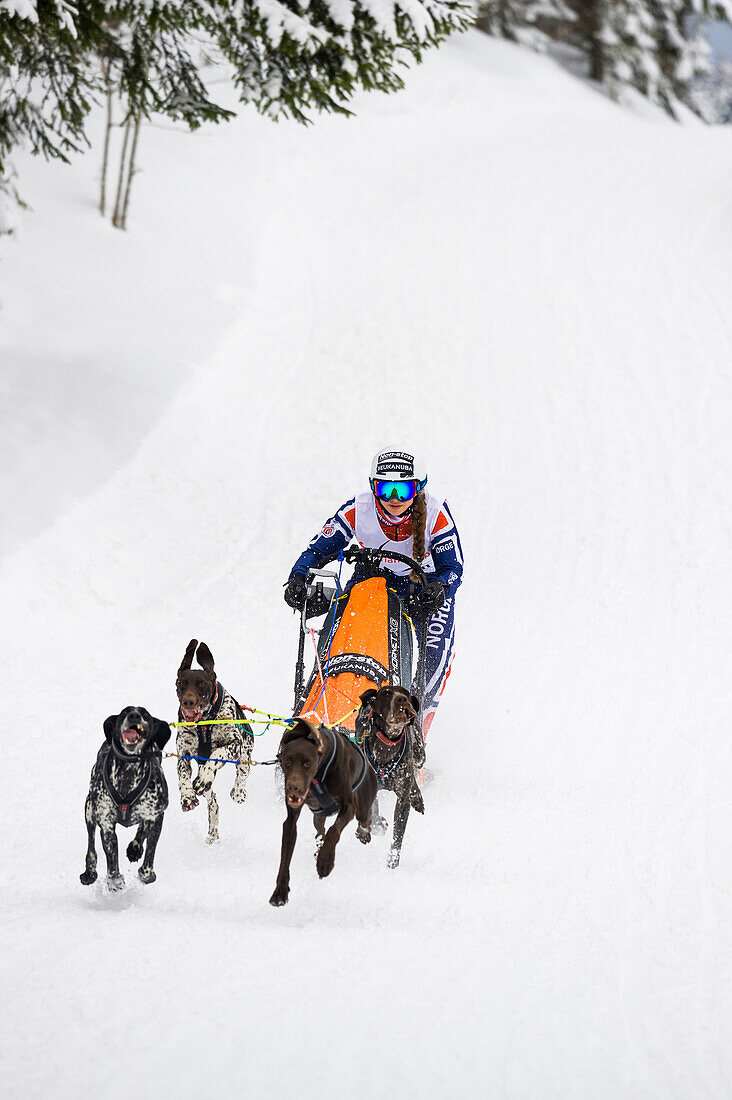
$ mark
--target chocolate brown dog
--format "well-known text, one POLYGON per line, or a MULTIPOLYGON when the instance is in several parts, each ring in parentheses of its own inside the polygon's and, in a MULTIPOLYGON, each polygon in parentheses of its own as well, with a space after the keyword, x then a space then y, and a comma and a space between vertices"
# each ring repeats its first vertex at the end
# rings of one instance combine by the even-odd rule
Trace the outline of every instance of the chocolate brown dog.
MULTIPOLYGON (((424 813, 424 802, 416 780, 415 766, 422 767, 425 761, 425 748, 418 719, 419 705, 418 699, 400 686, 383 686, 379 690, 369 689, 360 696, 362 704, 356 719, 356 736, 363 744, 366 756, 375 771, 379 789, 393 791, 397 798, 394 817, 392 841, 388 862, 390 868, 398 868, 404 834, 411 806, 419 813, 424 813)), ((377 797, 374 802, 373 815, 376 823, 386 825, 380 814, 377 797)))
POLYGON ((358 822, 356 836, 364 845, 371 841, 371 812, 377 791, 376 777, 361 749, 340 732, 300 718, 293 727, 286 730, 281 740, 278 756, 284 775, 287 816, 283 826, 281 858, 275 889, 270 899, 272 906, 284 906, 287 902, 290 890, 290 864, 296 841, 298 819, 304 804, 313 812, 318 840, 316 864, 318 874, 322 879, 330 874, 334 866, 336 846, 343 830, 355 815, 358 822), (337 815, 334 824, 325 832, 325 819, 333 814, 337 815))

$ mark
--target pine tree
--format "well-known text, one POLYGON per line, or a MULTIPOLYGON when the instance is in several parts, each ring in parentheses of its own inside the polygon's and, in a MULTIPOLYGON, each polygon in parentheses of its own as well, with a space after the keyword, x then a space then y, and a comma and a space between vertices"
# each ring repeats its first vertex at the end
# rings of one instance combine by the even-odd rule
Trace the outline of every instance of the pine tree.
POLYGON ((708 119, 725 117, 727 111, 723 68, 713 73, 704 24, 709 18, 732 22, 732 0, 545 0, 482 0, 476 25, 490 34, 499 35, 536 48, 544 48, 549 38, 567 42, 582 51, 588 59, 590 77, 607 88, 611 95, 619 98, 625 88, 634 88, 675 116, 679 116, 681 104, 708 119))
POLYGON ((70 154, 85 146, 83 123, 89 109, 93 81, 91 65, 84 58, 84 47, 68 5, 40 0, 0 0, 0 233, 10 231, 14 223, 11 198, 20 201, 14 182, 16 173, 9 154, 17 146, 23 144, 46 157, 67 160, 70 154))
POLYGON ((674 116, 679 116, 681 104, 702 114, 703 89, 710 73, 710 59, 704 31, 704 22, 712 17, 732 23, 732 0, 567 0, 577 19, 566 27, 566 39, 587 55, 590 65, 590 76, 608 89, 613 96, 620 96, 625 88, 635 88, 674 116))
MULTIPOLYGON (((305 122, 317 111, 349 112, 347 105, 356 88, 392 91, 403 87, 402 69, 454 31, 467 28, 472 19, 472 0, 382 0, 378 7, 368 0, 79 0, 73 7, 66 0, 0 0, 0 192, 10 190, 10 152, 21 143, 36 153, 65 160, 86 146, 85 121, 93 103, 114 98, 122 105, 123 123, 136 136, 141 122, 156 112, 185 122, 192 130, 204 121, 221 121, 231 114, 211 100, 200 72, 202 40, 232 65, 240 98, 273 118, 284 114, 305 122)), ((129 198, 130 167, 122 192, 129 198)))
POLYGON ((563 0, 483 0, 479 7, 479 13, 475 24, 487 33, 505 38, 536 50, 543 50, 557 30, 576 18, 574 13, 563 0))
POLYGON ((662 102, 671 113, 675 113, 676 104, 681 103, 700 114, 700 91, 712 72, 711 52, 705 33, 705 22, 712 17, 732 23, 732 0, 648 0, 656 25, 657 55, 664 82, 662 102))
POLYGON ((695 91, 695 98, 700 113, 707 122, 721 124, 732 124, 732 62, 724 60, 719 60, 706 77, 704 77, 695 91))
POLYGON ((407 4, 389 0, 377 6, 365 0, 239 0, 232 4, 227 0, 212 0, 204 26, 234 70, 234 79, 242 99, 270 117, 289 116, 306 123, 317 110, 349 114, 347 104, 357 88, 390 92, 404 87, 401 72, 411 58, 420 62, 426 49, 437 45, 453 31, 466 29, 472 21, 472 0, 412 0, 407 4))
POLYGON ((185 123, 192 131, 206 121, 219 122, 232 117, 232 113, 216 104, 210 97, 200 72, 199 51, 195 37, 201 24, 201 13, 197 5, 159 2, 153 8, 144 0, 106 0, 99 17, 102 36, 97 47, 106 108, 106 121, 99 204, 102 214, 106 213, 106 197, 111 135, 115 106, 124 135, 117 173, 116 197, 111 214, 112 225, 122 230, 126 227, 132 181, 136 172, 136 157, 141 124, 157 113, 185 123))
POLYGON ((603 58, 603 73, 602 82, 615 97, 620 94, 624 86, 636 88, 651 100, 658 102, 664 91, 663 75, 656 56, 656 25, 647 0, 613 0, 603 6, 603 20, 599 28, 599 35, 603 58))
POLYGON ((204 120, 230 117, 230 113, 212 103, 186 47, 192 30, 191 5, 132 3, 106 4, 100 0, 69 5, 65 0, 0 0, 0 191, 6 198, 14 192, 10 154, 20 144, 35 154, 65 161, 88 146, 85 130, 87 117, 94 102, 100 100, 110 82, 116 82, 126 104, 127 113, 139 118, 156 111, 184 120, 193 128, 204 120))

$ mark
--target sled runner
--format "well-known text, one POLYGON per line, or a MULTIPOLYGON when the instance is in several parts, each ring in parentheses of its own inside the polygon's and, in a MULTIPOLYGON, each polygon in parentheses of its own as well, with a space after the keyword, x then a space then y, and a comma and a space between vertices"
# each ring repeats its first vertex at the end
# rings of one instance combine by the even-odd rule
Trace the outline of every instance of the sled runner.
MULTIPOLYGON (((411 623, 395 591, 389 587, 389 574, 379 568, 382 558, 396 559, 411 566, 420 580, 412 584, 426 586, 427 579, 420 565, 411 558, 394 552, 350 546, 343 554, 343 560, 358 567, 360 580, 341 591, 337 572, 311 569, 307 578, 306 600, 301 613, 299 645, 295 679, 295 715, 313 715, 327 726, 335 724, 352 738, 355 734, 355 722, 361 694, 370 688, 401 685, 410 687, 413 675, 413 636, 411 623), (307 634, 318 636, 315 662, 308 681, 304 682, 304 651, 307 634), (326 617, 319 631, 307 626, 308 620, 322 616, 326 617), (336 581, 336 587, 325 587, 324 581, 336 581)), ((421 708, 424 692, 425 645, 427 633, 423 631, 417 669, 417 695, 421 708)))

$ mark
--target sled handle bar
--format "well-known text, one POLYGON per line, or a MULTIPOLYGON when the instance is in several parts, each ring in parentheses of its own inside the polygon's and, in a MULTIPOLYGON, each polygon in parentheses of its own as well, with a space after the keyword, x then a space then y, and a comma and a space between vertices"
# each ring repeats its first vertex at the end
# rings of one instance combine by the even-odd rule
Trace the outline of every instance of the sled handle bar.
POLYGON ((427 588, 428 582, 427 577, 421 565, 411 557, 392 550, 365 548, 359 546, 351 545, 344 552, 344 559, 350 564, 358 563, 367 564, 375 564, 385 558, 396 560, 409 565, 417 575, 423 586, 427 588))
MULTIPOLYGON (((343 560, 350 564, 359 564, 375 566, 384 558, 401 561, 408 565, 415 571, 422 586, 426 588, 428 584, 428 579, 420 564, 410 557, 391 550, 366 548, 351 544, 343 553, 343 560)), ((333 579, 337 583, 335 588, 324 588, 322 583, 317 585, 329 606, 339 590, 338 583, 338 573, 322 568, 318 569, 311 567, 308 571, 307 578, 309 582, 315 578, 333 579)), ((308 584, 308 596, 301 611, 301 625, 303 632, 306 628, 308 600, 315 590, 316 586, 308 584)), ((340 553, 326 559, 323 564, 327 564, 339 557, 340 553)))
MULTIPOLYGON (((329 570, 309 568, 307 578, 308 582, 317 577, 335 580, 336 584, 336 588, 327 588, 320 586, 322 591, 322 595, 328 602, 328 607, 332 602, 333 598, 338 590, 338 573, 329 570)), ((307 598, 301 610, 301 624, 303 632, 306 628, 306 624, 308 600, 307 598)), ((315 586, 308 584, 308 598, 315 591, 315 586)))

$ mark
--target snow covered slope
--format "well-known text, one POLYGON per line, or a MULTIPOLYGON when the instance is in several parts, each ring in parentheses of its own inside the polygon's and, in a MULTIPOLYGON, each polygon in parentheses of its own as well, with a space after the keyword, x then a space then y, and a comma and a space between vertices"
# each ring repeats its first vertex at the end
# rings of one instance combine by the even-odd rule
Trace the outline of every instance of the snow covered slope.
MULTIPOLYGON (((321 119, 309 131, 244 114, 228 128, 193 137, 146 131, 127 237, 104 228, 91 204, 93 167, 23 167, 34 213, 17 244, 5 245, 1 351, 9 380, 6 420, 8 554, 0 568, 6 670, 3 899, 4 1076, 13 1096, 182 1096, 479 1096, 527 1098, 726 1097, 730 1092, 730 774, 731 524, 732 136, 727 128, 683 127, 625 112, 543 59, 472 33, 431 56, 398 97, 360 99, 355 120, 321 119), (288 907, 270 909, 283 816, 270 769, 253 769, 246 807, 234 806, 222 776, 222 845, 206 848, 203 811, 183 817, 173 799, 157 855, 158 883, 143 888, 122 859, 130 887, 119 899, 78 885, 85 847, 83 801, 104 717, 133 702, 173 720, 175 670, 191 636, 211 645, 221 680, 244 703, 283 712, 290 706, 297 628, 280 595, 292 560, 325 517, 365 482, 371 452, 400 435, 418 442, 459 523, 466 557, 455 668, 427 747, 437 780, 426 792, 427 814, 410 820, 400 871, 386 871, 386 840, 362 849, 348 830, 329 880, 316 880, 310 824, 302 820, 288 907), (34 512, 21 537, 13 518, 25 506, 34 512)), ((271 758, 278 738, 271 730, 256 743, 256 759, 271 758)))

